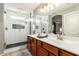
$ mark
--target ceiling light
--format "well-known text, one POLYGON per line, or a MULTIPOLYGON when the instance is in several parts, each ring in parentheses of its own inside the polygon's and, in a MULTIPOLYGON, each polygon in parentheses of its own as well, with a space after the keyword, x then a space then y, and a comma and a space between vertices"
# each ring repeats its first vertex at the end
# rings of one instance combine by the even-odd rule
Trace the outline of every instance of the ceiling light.
POLYGON ((55 9, 53 8, 55 7, 51 5, 49 8, 51 10, 55 9))
POLYGON ((40 10, 40 12, 45 13, 49 11, 49 9, 47 5, 43 6, 40 10))
POLYGON ((59 3, 57 3, 56 2, 55 7, 59 7, 59 3))
POLYGON ((44 6, 44 13, 48 12, 49 10, 47 6, 44 6))
POLYGON ((45 11, 41 8, 40 11, 41 12, 45 11))
POLYGON ((55 3, 51 4, 48 4, 48 5, 51 11, 52 10, 53 10, 55 6, 55 3))
POLYGON ((57 3, 49 3, 45 5, 40 9, 40 12, 45 13, 49 12, 49 11, 54 9, 55 7, 59 7, 59 4, 57 3))

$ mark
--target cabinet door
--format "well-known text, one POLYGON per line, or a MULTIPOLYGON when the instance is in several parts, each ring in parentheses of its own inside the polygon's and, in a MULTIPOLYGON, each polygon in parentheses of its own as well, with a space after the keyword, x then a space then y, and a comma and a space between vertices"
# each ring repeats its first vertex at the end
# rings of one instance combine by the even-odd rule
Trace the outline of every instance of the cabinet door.
POLYGON ((67 52, 63 50, 60 50, 60 56, 75 56, 71 53, 67 52))
POLYGON ((32 46, 31 48, 31 52, 33 56, 36 56, 36 46, 32 46))
POLYGON ((30 38, 28 36, 27 43, 27 48, 30 52, 31 48, 30 43, 30 38))
POLYGON ((36 39, 32 38, 31 41, 31 52, 33 56, 36 56, 36 39))
POLYGON ((50 52, 49 51, 49 56, 56 56, 50 52))
POLYGON ((37 46, 41 46, 40 47, 42 46, 42 42, 38 40, 37 41, 37 46))
POLYGON ((58 56, 58 48, 50 45, 46 43, 43 42, 43 48, 44 48, 53 54, 57 56, 58 56))
POLYGON ((39 46, 37 48, 37 56, 48 56, 48 52, 43 48, 39 46))
POLYGON ((36 46, 36 39, 34 38, 31 39, 31 44, 32 46, 36 46))

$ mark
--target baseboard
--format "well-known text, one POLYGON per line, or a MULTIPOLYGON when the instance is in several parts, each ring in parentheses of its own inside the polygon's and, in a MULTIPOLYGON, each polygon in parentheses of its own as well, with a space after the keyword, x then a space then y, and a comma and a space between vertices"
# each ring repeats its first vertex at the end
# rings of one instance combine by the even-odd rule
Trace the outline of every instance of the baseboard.
POLYGON ((6 49, 19 46, 26 44, 26 42, 20 42, 18 43, 10 44, 6 46, 6 49))

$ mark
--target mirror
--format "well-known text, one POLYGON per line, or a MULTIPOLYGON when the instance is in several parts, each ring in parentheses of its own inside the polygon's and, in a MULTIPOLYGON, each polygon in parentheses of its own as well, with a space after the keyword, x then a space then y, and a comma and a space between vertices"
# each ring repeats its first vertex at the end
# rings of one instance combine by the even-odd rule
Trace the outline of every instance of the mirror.
POLYGON ((67 35, 75 36, 79 36, 79 11, 74 11, 63 15, 63 25, 64 33, 67 35))
POLYGON ((55 15, 52 19, 52 30, 53 28, 52 32, 55 34, 59 34, 60 32, 60 28, 62 28, 62 15, 55 15))
POLYGON ((63 29, 63 33, 66 35, 72 36, 76 36, 79 37, 79 11, 73 11, 62 15, 56 15, 53 17, 52 18, 52 26, 53 30, 51 31, 55 34, 58 34, 60 30, 61 27, 63 29))

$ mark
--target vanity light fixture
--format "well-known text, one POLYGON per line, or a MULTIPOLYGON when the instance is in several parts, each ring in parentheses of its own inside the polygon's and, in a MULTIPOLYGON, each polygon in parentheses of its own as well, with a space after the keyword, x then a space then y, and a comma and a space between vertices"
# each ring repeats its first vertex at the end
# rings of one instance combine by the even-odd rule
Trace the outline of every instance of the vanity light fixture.
POLYGON ((47 4, 45 5, 40 8, 40 12, 42 13, 46 13, 50 10, 49 9, 47 4))
POLYGON ((40 9, 40 12, 44 12, 43 7, 40 9))
POLYGON ((42 8, 40 8, 40 12, 42 13, 46 13, 50 11, 51 9, 52 11, 55 7, 59 7, 59 3, 47 3, 49 4, 44 4, 46 5, 42 6, 42 8))
POLYGON ((59 7, 59 3, 57 3, 56 2, 55 7, 59 7))
POLYGON ((54 9, 54 4, 49 3, 48 6, 49 9, 52 10, 54 9))

